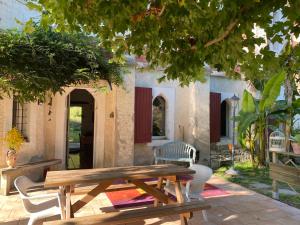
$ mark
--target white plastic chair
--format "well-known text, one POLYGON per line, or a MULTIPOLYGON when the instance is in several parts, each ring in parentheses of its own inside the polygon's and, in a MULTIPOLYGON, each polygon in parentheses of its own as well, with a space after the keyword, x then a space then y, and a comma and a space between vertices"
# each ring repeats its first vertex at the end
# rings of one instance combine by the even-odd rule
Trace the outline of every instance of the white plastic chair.
POLYGON ((42 183, 37 183, 32 181, 28 178, 25 176, 20 176, 15 179, 14 184, 19 193, 23 203, 25 209, 29 214, 30 212, 30 218, 28 224, 29 225, 33 225, 37 220, 42 219, 53 216, 58 215, 62 216, 61 197, 59 193, 55 193, 39 195, 28 195, 28 189, 39 186, 43 185, 43 181, 42 183), (37 203, 33 203, 32 200, 39 200, 41 199, 48 199, 48 200, 41 202, 37 203))
MULTIPOLYGON (((205 183, 209 180, 213 173, 212 169, 206 166, 197 164, 194 164, 188 168, 193 169, 196 173, 192 175, 193 179, 187 182, 186 186, 182 186, 182 191, 186 199, 189 203, 192 199, 196 199, 201 201, 205 201, 201 195, 202 191, 203 193, 205 183)), ((174 184, 168 181, 167 181, 165 186, 164 189, 166 192, 176 196, 175 192, 175 188, 174 184)), ((204 220, 207 222, 208 220, 206 210, 202 210, 204 220)))

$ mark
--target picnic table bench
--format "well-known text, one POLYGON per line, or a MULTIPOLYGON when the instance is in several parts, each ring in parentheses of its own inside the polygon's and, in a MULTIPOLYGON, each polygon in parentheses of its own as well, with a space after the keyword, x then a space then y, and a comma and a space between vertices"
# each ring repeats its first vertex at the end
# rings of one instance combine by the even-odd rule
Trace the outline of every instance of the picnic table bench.
POLYGON ((1 179, 1 192, 4 196, 9 194, 13 179, 15 176, 24 175, 25 172, 32 169, 41 168, 48 168, 50 167, 61 163, 61 159, 53 159, 49 160, 46 160, 34 162, 26 163, 27 164, 18 165, 14 168, 2 168, 0 169, 1 179))
POLYGON ((61 220, 46 222, 42 224, 46 225, 71 225, 69 224, 76 225, 117 225, 130 223, 152 218, 159 217, 182 214, 192 212, 209 209, 210 207, 209 205, 201 201, 191 201, 193 202, 182 203, 178 203, 170 205, 166 205, 157 207, 144 208, 135 210, 108 213, 97 215, 88 216, 73 218, 66 220, 61 220))
MULTIPOLYGON (((51 171, 46 174, 45 187, 60 187, 61 193, 66 201, 62 203, 63 211, 63 218, 67 221, 73 217, 75 212, 76 212, 87 204, 99 194, 108 190, 112 192, 111 186, 115 185, 115 182, 122 180, 143 190, 147 193, 155 197, 154 206, 158 206, 159 201, 166 204, 184 203, 184 200, 181 189, 181 183, 180 176, 190 175, 196 173, 193 170, 179 166, 167 164, 162 165, 140 166, 105 168, 78 170, 56 171, 51 171), (72 190, 74 186, 80 184, 98 184, 83 197, 72 204, 71 201, 72 190), (176 194, 177 201, 172 198, 162 191, 163 180, 166 178, 175 184, 176 194), (147 181, 151 178, 157 178, 158 180, 155 187, 147 181)), ((183 213, 179 211, 182 224, 187 224, 187 219, 192 215, 189 213, 183 213)), ((189 207, 184 205, 182 205, 184 211, 192 212, 193 210, 188 211, 189 207)), ((153 214, 157 215, 158 211, 154 210, 153 214)))

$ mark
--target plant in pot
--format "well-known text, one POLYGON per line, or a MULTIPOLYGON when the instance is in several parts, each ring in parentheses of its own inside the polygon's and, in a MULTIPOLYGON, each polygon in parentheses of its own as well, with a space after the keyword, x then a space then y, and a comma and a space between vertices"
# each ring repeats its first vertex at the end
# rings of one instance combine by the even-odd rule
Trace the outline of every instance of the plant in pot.
POLYGON ((300 154, 300 134, 297 134, 295 135, 290 138, 293 151, 295 154, 300 154))
POLYGON ((7 152, 6 157, 6 161, 9 168, 14 168, 16 165, 17 150, 18 152, 24 142, 24 139, 22 135, 18 129, 16 128, 12 128, 12 129, 8 131, 3 139, 9 149, 7 152))

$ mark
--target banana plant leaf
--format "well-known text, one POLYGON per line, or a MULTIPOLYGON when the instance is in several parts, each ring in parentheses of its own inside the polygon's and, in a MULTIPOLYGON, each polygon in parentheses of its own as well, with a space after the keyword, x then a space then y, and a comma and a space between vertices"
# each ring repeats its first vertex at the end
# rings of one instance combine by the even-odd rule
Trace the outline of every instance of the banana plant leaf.
POLYGON ((254 122, 258 120, 259 116, 259 114, 255 113, 247 112, 243 112, 241 111, 237 117, 236 118, 237 122, 238 120, 238 132, 240 133, 244 133, 254 122))
POLYGON ((242 101, 242 108, 243 112, 255 112, 256 110, 255 101, 252 95, 246 90, 244 90, 242 101))
POLYGON ((271 108, 274 104, 280 92, 281 87, 284 81, 286 76, 286 72, 285 71, 281 71, 278 75, 273 76, 266 84, 263 91, 261 100, 259 104, 259 111, 262 112, 271 108))

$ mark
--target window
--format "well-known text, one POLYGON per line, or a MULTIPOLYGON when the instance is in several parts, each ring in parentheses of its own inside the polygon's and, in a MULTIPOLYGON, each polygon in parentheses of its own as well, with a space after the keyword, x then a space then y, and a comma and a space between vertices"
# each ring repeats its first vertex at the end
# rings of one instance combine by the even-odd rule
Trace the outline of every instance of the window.
POLYGON ((153 120, 152 127, 152 136, 164 136, 166 135, 165 131, 166 109, 166 103, 164 98, 160 96, 159 96, 154 99, 152 107, 153 120))
POLYGON ((12 127, 16 127, 21 133, 26 141, 29 141, 29 104, 22 104, 15 100, 13 100, 13 110, 12 127))

